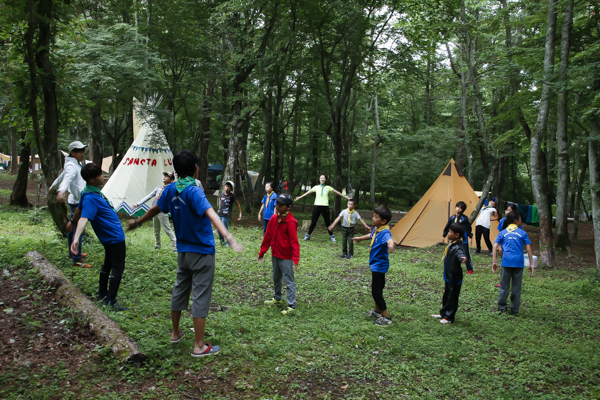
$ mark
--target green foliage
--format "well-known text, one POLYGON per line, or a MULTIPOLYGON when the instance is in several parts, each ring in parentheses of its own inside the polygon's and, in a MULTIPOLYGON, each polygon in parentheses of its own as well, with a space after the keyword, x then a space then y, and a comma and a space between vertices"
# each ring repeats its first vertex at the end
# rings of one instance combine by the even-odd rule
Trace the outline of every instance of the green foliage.
MULTIPOLYGON (((346 262, 339 259, 340 245, 330 243, 319 226, 309 242, 301 242, 301 262, 296 274, 299 310, 293 317, 282 317, 278 308, 265 307, 261 303, 272 295, 270 260, 259 264, 256 259, 262 234, 260 228, 239 228, 232 224, 231 231, 247 249, 240 255, 218 246, 212 311, 207 318, 208 341, 223 347, 221 355, 205 360, 191 359, 192 321, 188 312, 181 321, 187 337, 178 345, 168 343, 170 327, 169 300, 175 276, 176 256, 167 248, 154 252, 152 227, 146 226, 127 234, 127 263, 118 299, 133 310, 125 313, 108 313, 151 359, 144 367, 118 366, 103 350, 72 372, 65 368, 42 371, 32 385, 21 387, 19 377, 26 373, 25 367, 9 366, 0 377, 0 394, 4 398, 73 398, 109 398, 107 393, 124 398, 163 398, 173 394, 194 393, 198 378, 212 383, 203 389, 202 398, 397 398, 404 396, 419 398, 496 398, 500 392, 507 398, 542 398, 564 399, 597 397, 600 384, 599 364, 600 345, 597 338, 600 287, 584 269, 580 275, 566 270, 539 269, 533 278, 524 278, 521 315, 517 318, 495 314, 499 276, 491 273, 489 257, 474 256, 475 274, 465 277, 456 324, 444 327, 428 316, 438 311, 443 290, 441 259, 443 248, 397 250, 392 254, 384 293, 394 324, 384 329, 362 315, 372 307, 367 245, 355 245, 355 259, 346 262), (73 388, 63 386, 69 380, 73 388)), ((83 244, 94 269, 73 269, 65 258, 66 242, 56 234, 47 214, 42 225, 30 226, 28 214, 0 210, 0 267, 24 273, 30 268, 21 258, 28 250, 38 250, 62 270, 85 295, 95 296, 98 270, 104 254, 102 246, 93 238, 83 244)), ((309 217, 297 212, 299 220, 309 217)))

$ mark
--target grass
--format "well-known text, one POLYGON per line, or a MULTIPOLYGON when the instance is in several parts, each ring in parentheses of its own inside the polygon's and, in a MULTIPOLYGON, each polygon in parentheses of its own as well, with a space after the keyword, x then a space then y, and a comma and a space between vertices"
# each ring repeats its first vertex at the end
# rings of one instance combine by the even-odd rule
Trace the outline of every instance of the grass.
MULTIPOLYGON (((120 303, 131 307, 132 312, 109 314, 151 359, 145 367, 122 366, 102 351, 74 373, 67 368, 43 372, 29 379, 46 383, 39 385, 22 385, 17 378, 28 374, 26 367, 6 366, 0 378, 0 397, 5 398, 161 398, 184 395, 190 398, 299 398, 549 398, 553 399, 596 398, 600 397, 600 338, 600 286, 591 279, 592 271, 581 271, 574 279, 573 272, 540 269, 533 278, 524 278, 521 316, 515 317, 495 314, 499 276, 490 272, 490 258, 474 256, 475 274, 465 276, 456 323, 445 327, 428 316, 439 311, 443 286, 441 266, 442 248, 422 249, 399 249, 390 256, 390 268, 384 293, 394 324, 388 328, 377 327, 363 314, 372 307, 367 245, 357 245, 353 261, 340 260, 341 244, 330 244, 321 225, 309 242, 301 242, 301 263, 296 273, 298 307, 296 315, 284 318, 276 307, 263 307, 262 302, 272 296, 270 261, 260 264, 256 259, 262 236, 260 228, 236 228, 233 220, 232 232, 246 248, 241 255, 217 246, 217 264, 212 303, 224 311, 211 312, 207 320, 208 341, 224 348, 219 356, 204 360, 191 359, 192 321, 188 314, 181 323, 188 336, 178 346, 167 343, 170 329, 169 300, 175 277, 176 257, 168 248, 155 252, 151 223, 127 235, 127 265, 119 293, 120 303)), ((93 270, 73 269, 65 256, 67 243, 57 234, 47 213, 40 224, 39 213, 21 212, 6 207, 0 208, 0 268, 14 266, 24 274, 28 269, 21 257, 30 250, 38 250, 62 270, 85 295, 95 295, 99 265, 103 258, 103 248, 93 236, 83 245, 93 270)))

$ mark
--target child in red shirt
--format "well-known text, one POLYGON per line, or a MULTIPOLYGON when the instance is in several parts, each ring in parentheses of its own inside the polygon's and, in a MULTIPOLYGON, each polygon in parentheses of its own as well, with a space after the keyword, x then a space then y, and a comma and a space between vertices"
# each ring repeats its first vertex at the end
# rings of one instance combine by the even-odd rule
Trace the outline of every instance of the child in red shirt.
POLYGON ((280 313, 284 315, 292 314, 296 307, 296 287, 294 279, 294 272, 298 267, 300 251, 297 233, 297 228, 298 222, 289 211, 292 207, 293 203, 292 197, 288 194, 281 194, 277 199, 277 203, 275 207, 275 212, 270 219, 263 239, 258 257, 259 262, 264 261, 264 255, 271 247, 272 255, 273 278, 274 284, 274 298, 263 303, 266 305, 282 304, 282 277, 285 281, 288 307, 280 313))

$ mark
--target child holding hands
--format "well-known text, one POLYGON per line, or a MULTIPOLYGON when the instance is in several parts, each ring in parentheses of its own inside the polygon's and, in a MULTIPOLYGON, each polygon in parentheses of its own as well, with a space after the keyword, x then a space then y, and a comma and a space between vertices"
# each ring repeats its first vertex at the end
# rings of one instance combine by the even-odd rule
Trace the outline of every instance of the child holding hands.
POLYGON ((376 230, 370 234, 353 238, 354 244, 361 241, 371 239, 371 244, 369 250, 369 266, 372 272, 372 294, 375 304, 375 308, 366 315, 376 318, 373 323, 379 326, 389 326, 392 322, 383 295, 383 290, 385 286, 385 275, 388 271, 389 267, 389 261, 388 254, 394 251, 394 244, 388 224, 392 217, 391 211, 386 206, 379 206, 374 211, 372 221, 376 230))

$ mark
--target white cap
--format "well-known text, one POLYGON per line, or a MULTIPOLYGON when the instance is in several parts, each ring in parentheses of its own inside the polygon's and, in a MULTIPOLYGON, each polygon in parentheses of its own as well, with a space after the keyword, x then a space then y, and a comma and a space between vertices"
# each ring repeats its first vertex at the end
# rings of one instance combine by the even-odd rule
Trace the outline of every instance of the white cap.
POLYGON ((225 184, 229 183, 231 185, 232 189, 232 191, 235 190, 235 186, 234 182, 233 182, 229 180, 225 182, 225 184))
POLYGON ((89 146, 83 144, 81 141, 75 141, 71 143, 70 143, 68 147, 69 153, 74 150, 79 150, 84 149, 89 146))

